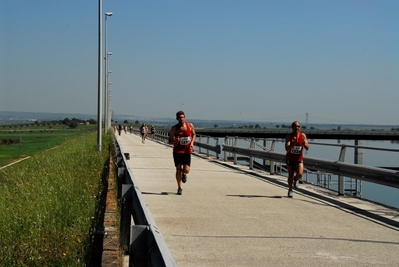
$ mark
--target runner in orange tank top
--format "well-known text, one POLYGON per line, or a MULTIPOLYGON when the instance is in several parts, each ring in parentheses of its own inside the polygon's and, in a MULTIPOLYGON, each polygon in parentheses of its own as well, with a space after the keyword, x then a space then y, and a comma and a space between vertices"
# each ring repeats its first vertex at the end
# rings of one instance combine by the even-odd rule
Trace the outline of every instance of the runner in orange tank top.
POLYGON ((286 159, 287 168, 288 172, 288 197, 293 197, 293 193, 292 186, 297 187, 297 181, 302 178, 303 172, 303 160, 304 158, 303 153, 303 149, 309 150, 309 144, 306 135, 300 131, 300 124, 297 120, 292 123, 292 133, 288 134, 285 139, 286 159), (296 171, 296 175, 294 175, 296 171))
POLYGON ((176 114, 176 118, 178 121, 178 123, 172 127, 169 136, 169 144, 173 145, 173 154, 174 162, 176 169, 176 174, 175 174, 178 187, 177 195, 182 195, 182 183, 185 183, 187 180, 187 175, 190 171, 191 159, 191 154, 194 150, 194 143, 196 138, 196 134, 195 129, 193 124, 185 121, 185 115, 183 111, 178 111, 176 114))

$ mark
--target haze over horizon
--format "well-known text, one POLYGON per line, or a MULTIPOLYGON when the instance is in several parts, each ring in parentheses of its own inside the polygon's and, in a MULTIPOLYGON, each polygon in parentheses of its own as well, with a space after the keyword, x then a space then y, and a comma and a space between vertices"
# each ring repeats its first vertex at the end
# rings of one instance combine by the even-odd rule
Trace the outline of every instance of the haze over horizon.
MULTIPOLYGON (((97 120, 97 114, 67 113, 24 112, 10 111, 0 111, 0 125, 15 124, 16 120, 18 125, 22 121, 32 121, 36 119, 40 122, 45 121, 58 120, 62 120, 66 118, 71 119, 75 118, 85 120, 93 119, 97 120), (15 116, 8 117, 5 115, 12 115, 10 113, 15 116), (31 116, 27 116, 28 113, 31 116)), ((212 127, 216 124, 223 127, 230 126, 241 126, 254 124, 258 124, 262 127, 280 125, 290 125, 291 121, 274 121, 234 120, 194 119, 190 119, 189 121, 194 123, 198 127, 204 127, 204 125, 212 127)), ((138 116, 126 114, 115 114, 113 118, 113 123, 121 122, 127 120, 130 124, 137 120, 140 122, 145 122, 149 124, 162 125, 165 123, 168 125, 174 125, 176 122, 175 118, 169 117, 156 117, 138 116)), ((301 121, 301 123, 306 126, 327 127, 335 126, 348 127, 356 126, 363 127, 371 127, 377 129, 391 127, 397 128, 398 124, 368 124, 334 123, 320 123, 310 122, 306 123, 306 120, 301 121)))
MULTIPOLYGON (((185 0, 155 1, 103 1, 103 12, 114 12, 107 20, 108 38, 108 51, 113 51, 109 61, 113 114, 165 118, 173 118, 177 110, 185 110, 188 119, 256 121, 305 121, 307 112, 309 123, 399 125, 399 108, 397 102, 399 98, 399 0, 345 0, 327 1, 309 0, 301 1, 287 0, 277 1, 257 0, 241 1, 237 0, 189 1, 185 0)), ((0 6, 4 13, 0 18, 2 62, 0 66, 0 110, 33 112, 97 114, 98 1, 2 0, 0 6)))

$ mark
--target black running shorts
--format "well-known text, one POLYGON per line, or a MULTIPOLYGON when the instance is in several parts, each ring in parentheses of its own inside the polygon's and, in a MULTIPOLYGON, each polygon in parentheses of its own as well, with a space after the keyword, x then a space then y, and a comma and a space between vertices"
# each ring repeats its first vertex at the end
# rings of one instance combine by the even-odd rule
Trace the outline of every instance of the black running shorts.
POLYGON ((295 166, 301 163, 303 163, 303 160, 299 160, 301 161, 286 161, 286 164, 289 166, 295 166))
POLYGON ((173 157, 175 166, 176 167, 179 165, 186 165, 190 166, 191 162, 191 154, 189 154, 173 153, 173 157))

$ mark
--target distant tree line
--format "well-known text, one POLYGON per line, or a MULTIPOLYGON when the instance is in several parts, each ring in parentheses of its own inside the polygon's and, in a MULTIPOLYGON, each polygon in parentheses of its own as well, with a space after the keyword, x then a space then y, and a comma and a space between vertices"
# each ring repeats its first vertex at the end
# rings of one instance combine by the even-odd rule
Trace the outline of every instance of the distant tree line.
POLYGON ((77 128, 79 124, 96 124, 97 122, 96 120, 92 119, 88 120, 84 120, 75 118, 69 119, 70 118, 65 118, 60 122, 63 124, 68 126, 73 129, 77 128))
POLYGON ((70 118, 65 118, 62 120, 42 121, 41 122, 37 121, 33 123, 17 124, 12 125, 14 124, 1 125, 1 127, 6 128, 19 128, 33 126, 49 126, 50 130, 52 127, 52 125, 61 125, 59 124, 65 125, 71 128, 77 128, 79 124, 97 124, 97 121, 93 119, 85 120, 75 118, 69 119, 70 118))
MULTIPOLYGON (((97 121, 94 119, 85 120, 76 118, 68 119, 70 118, 64 118, 63 120, 55 121, 44 121, 40 122, 40 124, 44 126, 47 125, 53 125, 62 124, 67 126, 73 129, 77 128, 79 125, 80 124, 97 124, 97 121)), ((37 120, 34 124, 39 125, 39 122, 37 120)))

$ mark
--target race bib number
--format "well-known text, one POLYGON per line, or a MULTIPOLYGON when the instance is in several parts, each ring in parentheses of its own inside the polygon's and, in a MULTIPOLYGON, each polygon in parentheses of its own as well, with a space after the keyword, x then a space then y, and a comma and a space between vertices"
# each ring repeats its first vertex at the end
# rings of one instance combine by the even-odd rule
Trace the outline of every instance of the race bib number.
POLYGON ((295 146, 291 149, 291 153, 294 154, 301 154, 302 152, 302 147, 300 146, 295 146))
POLYGON ((182 145, 186 145, 190 143, 191 141, 191 137, 181 137, 180 140, 180 144, 182 145))

